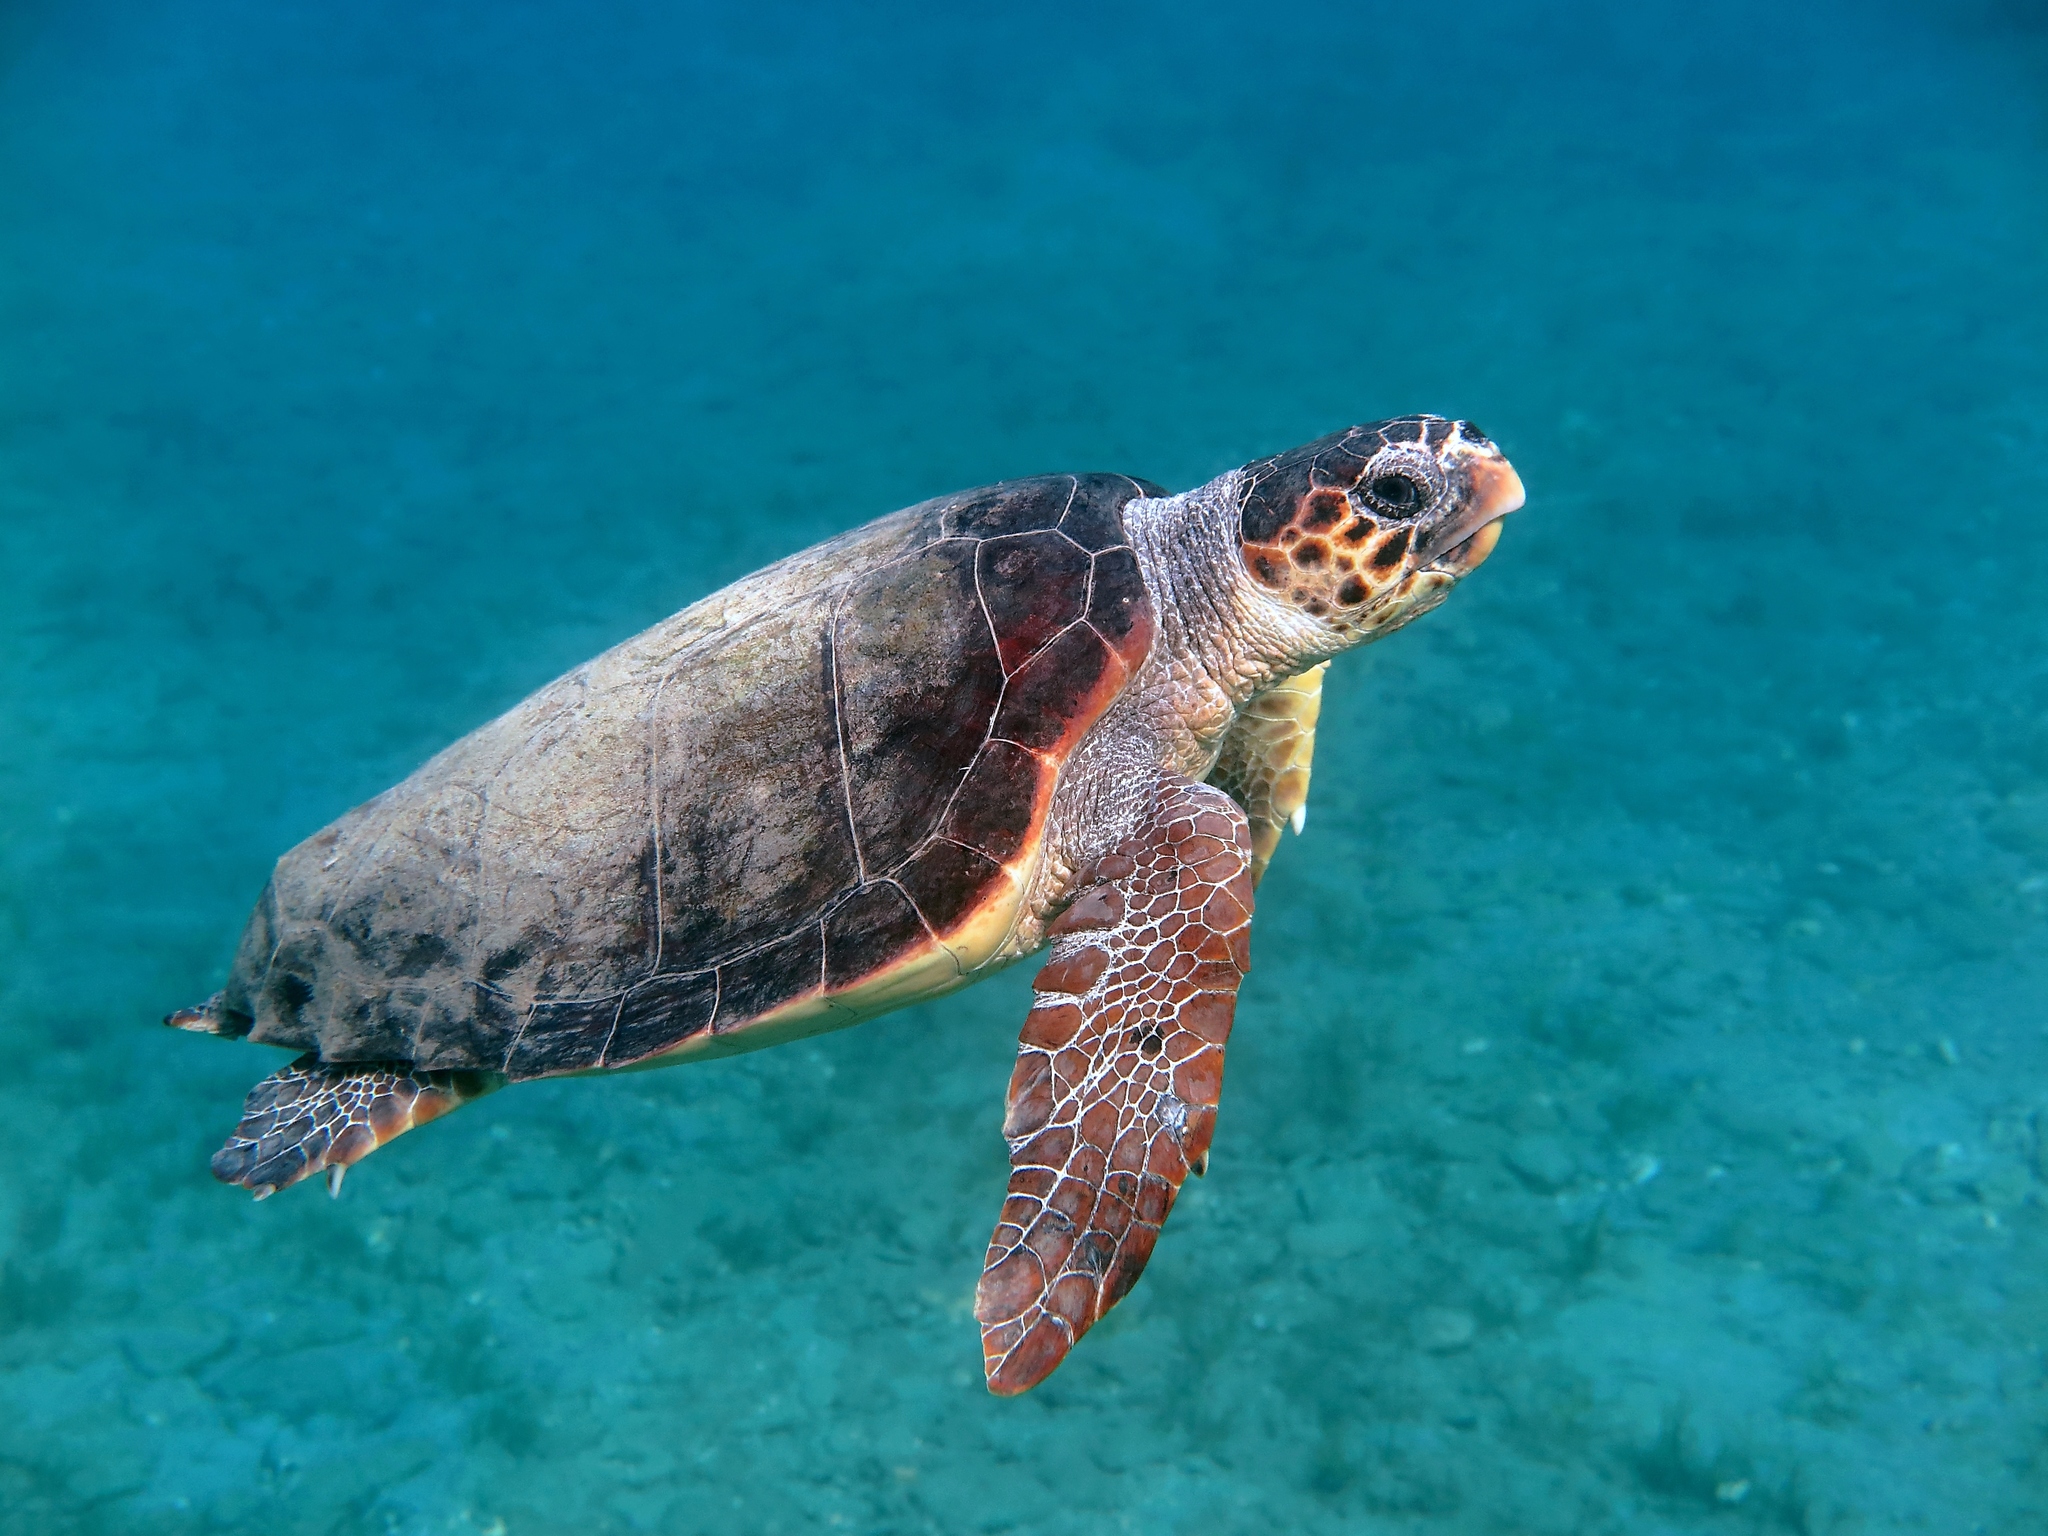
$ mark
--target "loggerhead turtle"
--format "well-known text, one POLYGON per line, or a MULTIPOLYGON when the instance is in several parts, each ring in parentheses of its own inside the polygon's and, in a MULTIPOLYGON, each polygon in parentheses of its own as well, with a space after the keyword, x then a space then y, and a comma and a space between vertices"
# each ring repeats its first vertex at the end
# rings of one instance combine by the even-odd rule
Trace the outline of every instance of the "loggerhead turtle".
POLYGON ((1300 830, 1325 663, 1420 616, 1487 556, 1524 491, 1504 456, 1471 423, 1421 415, 1357 427, 1233 471, 1181 496, 1121 475, 1060 475, 1014 480, 925 502, 782 560, 575 669, 283 856, 249 921, 224 990, 167 1024, 305 1052, 255 1087, 212 1172, 263 1197, 324 1169, 335 1193, 347 1168, 387 1141, 508 1082, 712 1058, 833 1029, 967 984, 1050 943, 1007 1094, 1010 1186, 976 1291, 989 1387, 1014 1394, 1043 1379, 1139 1276, 1187 1171, 1205 1170, 1257 882, 1286 822, 1300 830))

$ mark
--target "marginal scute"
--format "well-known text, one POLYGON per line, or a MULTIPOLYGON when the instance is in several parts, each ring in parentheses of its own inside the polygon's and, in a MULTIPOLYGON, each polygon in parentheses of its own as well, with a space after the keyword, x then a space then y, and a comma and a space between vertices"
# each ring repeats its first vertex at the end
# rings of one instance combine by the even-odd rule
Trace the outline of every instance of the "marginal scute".
POLYGON ((1103 551, 1094 558, 1092 589, 1086 616, 1091 627, 1123 655, 1132 667, 1143 657, 1143 646, 1135 643, 1141 634, 1149 636, 1149 602, 1135 553, 1126 547, 1103 551))
POLYGON ((279 945, 258 1002, 287 1029, 301 1027, 301 1010, 317 996, 316 984, 309 976, 317 976, 320 969, 319 940, 323 936, 316 932, 299 936, 299 942, 290 946, 279 945))
POLYGON ((1160 498, 1167 494, 1161 487, 1146 481, 1113 475, 1092 474, 1075 477, 1079 483, 1076 494, 1056 524, 1062 533, 1090 551, 1102 550, 1124 543, 1122 511, 1127 501, 1138 496, 1160 498))
POLYGON ((925 940, 927 934, 917 910, 902 888, 889 880, 864 886, 834 908, 824 922, 825 976, 828 989, 842 989, 877 971, 925 940))
POLYGON ((505 1059, 502 1069, 516 1079, 591 1068, 598 1064, 609 1041, 623 1000, 619 995, 586 1000, 550 1001, 536 1004, 505 1059))
POLYGON ((604 1066, 618 1066, 642 1061, 710 1028, 719 1002, 720 980, 712 971, 675 975, 657 975, 634 986, 623 1000, 614 1034, 605 1054, 604 1066))
POLYGON ((943 836, 983 852, 999 864, 1010 860, 1021 850, 1036 815, 1038 798, 1053 774, 1053 768, 1031 752, 1011 742, 993 739, 981 748, 939 830, 943 836))
POLYGON ((721 1032, 736 1028, 748 1020, 818 988, 822 978, 822 936, 820 924, 813 922, 773 943, 719 966, 721 989, 719 1013, 713 1027, 721 1032))
POLYGON ((942 936, 949 933, 978 907, 998 872, 998 866, 984 855, 948 841, 935 840, 895 872, 895 879, 906 891, 931 929, 942 936))
POLYGON ((1068 630, 1012 678, 993 724, 993 734, 1032 749, 1045 750, 1061 746, 1071 734, 1076 720, 1090 718, 1094 712, 1085 708, 1117 660, 1107 641, 1090 626, 1080 624, 1068 630))

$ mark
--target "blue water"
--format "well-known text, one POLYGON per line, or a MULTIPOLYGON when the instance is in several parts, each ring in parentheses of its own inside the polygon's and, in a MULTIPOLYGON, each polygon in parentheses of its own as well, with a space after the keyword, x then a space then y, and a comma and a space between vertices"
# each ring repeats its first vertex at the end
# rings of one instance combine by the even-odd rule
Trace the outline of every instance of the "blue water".
POLYGON ((2039 1532, 2048 1516, 2048 16, 2025 0, 1844 4, 1113 5, 1021 7, 8 0, 0 38, 0 1533, 1230 1532, 2039 1532), (1492 561, 1440 614, 1332 671, 1308 825, 1265 882, 1210 1177, 1190 1186, 1140 1287, 1041 1391, 988 1398, 968 1302, 1004 1181, 1000 1108, 1029 971, 835 1037, 684 1071, 523 1086, 380 1152, 333 1203, 308 1186, 258 1206, 210 1181, 205 1162, 274 1052, 161 1031, 156 1017, 213 989, 274 855, 566 667, 773 557, 919 497, 1023 472, 1114 469, 1181 486, 1351 422, 1414 409, 1476 417, 1512 456, 1532 494, 1492 561))

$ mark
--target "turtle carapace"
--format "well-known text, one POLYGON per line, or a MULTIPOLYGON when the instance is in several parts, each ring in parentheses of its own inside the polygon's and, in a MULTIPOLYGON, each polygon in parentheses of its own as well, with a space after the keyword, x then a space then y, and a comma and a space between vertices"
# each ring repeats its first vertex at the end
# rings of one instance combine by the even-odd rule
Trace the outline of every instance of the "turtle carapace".
POLYGON ((212 1171, 263 1196, 324 1170, 337 1193, 342 1171, 404 1131, 509 1082, 711 1058, 832 1029, 957 988, 1050 944, 1008 1091, 1009 1188, 976 1294, 989 1386, 1013 1394, 1043 1379, 1139 1276, 1186 1173, 1205 1170, 1257 881, 1288 822, 1300 828, 1326 662, 1425 613, 1488 555, 1523 489, 1503 455, 1469 423, 1421 416, 1363 425, 1228 473, 1181 496, 1117 474, 1054 475, 1005 482, 919 504, 793 556, 709 597, 559 679, 280 858, 219 994, 167 1023, 304 1053, 254 1088, 212 1171))

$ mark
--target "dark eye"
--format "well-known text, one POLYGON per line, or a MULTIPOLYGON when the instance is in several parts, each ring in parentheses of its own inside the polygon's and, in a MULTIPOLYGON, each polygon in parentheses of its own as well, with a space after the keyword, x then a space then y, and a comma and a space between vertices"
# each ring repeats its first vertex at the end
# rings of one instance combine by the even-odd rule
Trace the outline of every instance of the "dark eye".
POLYGON ((1359 489, 1364 499, 1384 518, 1403 520, 1424 515, 1437 499, 1443 487, 1442 472, 1432 457, 1409 450, 1394 448, 1380 454, 1370 467, 1359 489))
POLYGON ((1434 487, 1419 475, 1405 470, 1393 470, 1376 473, 1368 479, 1364 487, 1366 499, 1383 515, 1396 519, 1405 519, 1419 515, 1433 498, 1434 487))
POLYGON ((1367 486, 1367 494, 1378 504, 1391 511, 1404 514, 1419 506, 1427 489, 1406 474, 1388 473, 1372 477, 1367 486))
POLYGON ((1369 464, 1357 494, 1382 517, 1399 521, 1424 515, 1444 493, 1444 473, 1431 455, 1393 446, 1369 464))

